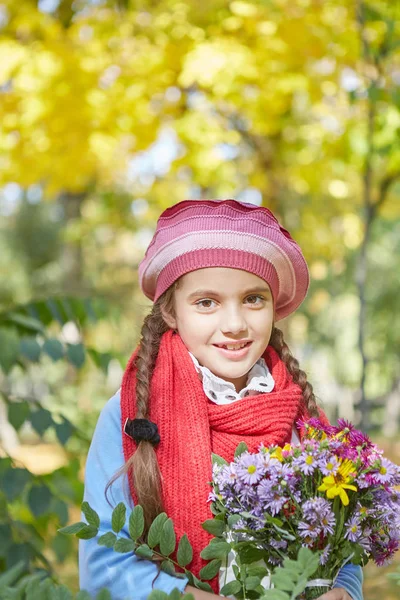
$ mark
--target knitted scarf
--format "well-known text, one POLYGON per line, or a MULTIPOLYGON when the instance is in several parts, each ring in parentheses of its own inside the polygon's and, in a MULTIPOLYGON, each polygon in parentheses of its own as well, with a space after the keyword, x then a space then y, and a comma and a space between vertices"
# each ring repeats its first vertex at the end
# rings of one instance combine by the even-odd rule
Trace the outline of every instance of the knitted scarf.
MULTIPOLYGON (((198 555, 213 537, 201 528, 201 523, 212 516, 208 500, 212 475, 211 452, 216 453, 229 461, 233 460, 235 448, 243 440, 251 452, 256 452, 261 442, 267 445, 277 444, 281 446, 290 441, 293 427, 297 419, 309 417, 304 405, 300 387, 294 383, 284 363, 273 348, 268 346, 263 356, 275 381, 275 387, 272 392, 250 396, 227 405, 216 405, 207 398, 189 353, 179 335, 169 330, 162 338, 151 383, 150 408, 149 418, 158 425, 161 441, 156 451, 162 477, 164 510, 173 520, 178 540, 186 532, 193 547, 194 557, 189 568, 197 575, 205 562, 198 555)), ((130 359, 124 374, 121 391, 122 431, 126 418, 135 419, 135 364, 136 350, 130 359)), ((125 461, 135 452, 135 442, 127 435, 122 432, 125 461)), ((136 502, 135 492, 130 477, 130 488, 134 502, 136 502)), ((218 593, 217 576, 211 583, 214 590, 218 593)))

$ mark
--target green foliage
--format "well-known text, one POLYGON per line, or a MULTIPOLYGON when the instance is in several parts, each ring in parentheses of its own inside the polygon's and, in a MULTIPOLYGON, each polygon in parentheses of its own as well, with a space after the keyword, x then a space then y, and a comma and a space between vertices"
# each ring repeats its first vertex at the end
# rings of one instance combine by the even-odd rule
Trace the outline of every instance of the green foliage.
POLYGON ((276 569, 271 578, 274 585, 274 589, 266 590, 261 600, 296 600, 305 589, 308 581, 318 568, 319 562, 319 554, 313 552, 307 548, 301 548, 298 553, 297 562, 288 558, 284 559, 283 566, 276 569))
POLYGON ((130 515, 129 520, 129 532, 132 539, 136 541, 142 536, 144 529, 144 520, 143 509, 140 505, 136 505, 130 515))
POLYGON ((160 545, 160 550, 163 555, 168 557, 175 550, 176 540, 172 519, 168 518, 164 523, 161 532, 160 542, 159 547, 160 545))
POLYGON ((236 448, 234 455, 235 458, 239 456, 243 453, 247 451, 248 451, 248 447, 246 443, 244 442, 240 442, 236 448))
MULTIPOLYGON (((111 519, 112 528, 115 533, 119 533, 125 525, 126 517, 126 509, 125 505, 121 502, 115 508, 112 513, 112 521, 111 519)), ((89 506, 86 510, 89 510, 89 506)), ((90 509, 93 513, 92 509, 90 509)))
POLYGON ((202 523, 202 528, 209 532, 210 533, 215 536, 220 536, 225 532, 226 528, 224 521, 217 519, 210 519, 202 523))
MULTIPOLYGON (((53 568, 48 559, 50 548, 56 561, 63 562, 75 552, 75 545, 67 538, 53 531, 56 527, 65 526, 69 520, 68 505, 78 503, 82 497, 83 485, 79 478, 80 461, 71 454, 65 466, 43 475, 34 474, 8 457, 0 456, 0 535, 2 542, 0 552, 0 597, 6 599, 30 600, 41 599, 72 599, 73 595, 66 587, 53 580, 53 568)), ((55 337, 55 330, 72 321, 81 330, 106 314, 104 303, 81 298, 57 297, 17 306, 0 313, 0 369, 5 378, 13 376, 15 367, 28 376, 32 363, 39 369, 44 355, 55 362, 62 360, 77 368, 82 366, 85 353, 82 343, 70 345, 55 337)), ((64 415, 56 415, 36 398, 21 398, 14 393, 11 385, 0 390, 1 398, 6 402, 9 422, 19 432, 27 421, 41 438, 50 430, 62 446, 82 434, 64 415)), ((83 522, 64 528, 82 539, 89 539, 97 535, 99 523, 98 515, 85 503, 82 508, 88 523, 83 522)), ((80 598, 86 597, 83 591, 80 598)))
POLYGON ((184 534, 181 538, 179 542, 177 554, 177 559, 178 563, 181 567, 185 567, 190 564, 193 558, 193 552, 192 547, 190 543, 186 534, 184 534))
POLYGON ((150 548, 154 548, 156 546, 160 544, 161 536, 164 525, 167 519, 166 513, 160 513, 155 519, 151 525, 149 529, 148 535, 147 542, 150 548))

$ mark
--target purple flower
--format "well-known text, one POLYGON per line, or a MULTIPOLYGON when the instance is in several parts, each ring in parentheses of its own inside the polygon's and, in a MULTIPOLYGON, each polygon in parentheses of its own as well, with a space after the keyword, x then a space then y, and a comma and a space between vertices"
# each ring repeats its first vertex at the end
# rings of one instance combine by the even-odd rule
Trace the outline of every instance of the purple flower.
POLYGON ((354 515, 346 521, 345 525, 346 529, 345 538, 352 542, 358 542, 361 535, 360 519, 358 515, 354 515))
POLYGON ((257 491, 259 499, 262 501, 264 511, 270 511, 272 515, 276 515, 282 508, 285 503, 290 499, 283 494, 283 488, 278 484, 272 480, 263 479, 258 486, 257 491))
POLYGON ((331 551, 331 544, 328 543, 324 550, 323 551, 320 557, 320 562, 319 560, 320 565, 324 566, 328 561, 331 551))
POLYGON ((319 467, 324 476, 332 475, 336 474, 340 465, 339 460, 336 455, 327 453, 326 456, 321 457, 319 461, 319 467))
POLYGON ((329 502, 323 498, 318 497, 314 497, 304 503, 302 507, 303 511, 303 516, 306 521, 313 524, 317 524, 321 533, 325 536, 328 534, 333 534, 335 525, 335 517, 329 502))
POLYGON ((236 464, 236 469, 237 475, 241 482, 248 484, 256 484, 260 480, 264 473, 264 467, 259 455, 257 454, 251 454, 247 452, 241 454, 238 461, 236 464))
POLYGON ((318 460, 311 452, 305 452, 298 457, 293 460, 293 464, 300 469, 300 471, 306 475, 311 475, 314 471, 319 465, 318 460))
POLYGON ((303 538, 306 545, 311 547, 315 541, 320 536, 321 530, 320 526, 316 523, 312 523, 303 521, 300 521, 298 525, 299 535, 303 538))
POLYGON ((389 460, 385 458, 382 458, 380 467, 378 472, 374 473, 375 480, 382 484, 387 483, 392 483, 396 476, 398 472, 398 467, 389 460))

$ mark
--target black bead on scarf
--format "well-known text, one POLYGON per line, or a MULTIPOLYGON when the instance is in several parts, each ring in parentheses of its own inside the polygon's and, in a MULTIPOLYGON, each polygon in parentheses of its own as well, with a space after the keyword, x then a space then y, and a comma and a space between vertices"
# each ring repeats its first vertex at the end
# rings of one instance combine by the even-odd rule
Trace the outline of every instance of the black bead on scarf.
POLYGON ((160 437, 157 425, 147 419, 131 419, 127 418, 125 422, 124 429, 124 433, 130 437, 138 444, 142 441, 148 441, 154 446, 158 445, 160 441, 160 437))

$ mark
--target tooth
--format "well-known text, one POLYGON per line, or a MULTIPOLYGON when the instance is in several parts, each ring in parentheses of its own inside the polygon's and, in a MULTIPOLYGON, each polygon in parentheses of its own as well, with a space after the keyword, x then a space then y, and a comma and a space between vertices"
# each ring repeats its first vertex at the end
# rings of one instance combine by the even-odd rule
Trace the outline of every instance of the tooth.
POLYGON ((226 345, 226 348, 230 350, 237 350, 242 348, 246 346, 246 343, 245 343, 238 346, 234 345, 226 345))

